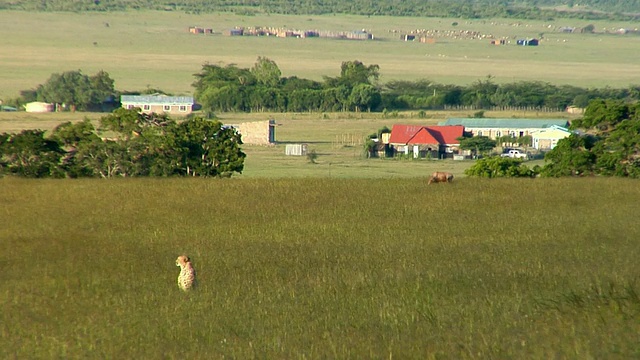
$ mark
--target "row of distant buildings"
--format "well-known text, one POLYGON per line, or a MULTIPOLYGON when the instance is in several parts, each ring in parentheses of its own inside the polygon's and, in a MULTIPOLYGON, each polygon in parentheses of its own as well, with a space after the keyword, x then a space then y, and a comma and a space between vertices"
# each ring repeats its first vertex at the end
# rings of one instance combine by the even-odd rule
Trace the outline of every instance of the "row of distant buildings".
MULTIPOLYGON (((225 29, 220 33, 225 36, 270 36, 284 38, 312 38, 316 37, 323 38, 328 38, 354 40, 370 40, 374 39, 374 35, 364 29, 353 31, 330 31, 308 30, 299 30, 283 28, 269 27, 235 27, 233 28, 225 29)), ((194 26, 189 28, 189 32, 193 34, 214 34, 213 29, 194 26)))
POLYGON ((498 119, 450 118, 436 126, 408 125, 395 124, 390 133, 383 134, 376 149, 379 156, 384 156, 390 152, 396 154, 403 154, 416 158, 443 158, 463 159, 471 156, 470 151, 460 149, 460 139, 466 135, 479 136, 485 136, 495 140, 507 136, 512 137, 515 143, 518 137, 531 136, 531 147, 536 150, 543 151, 553 149, 559 140, 571 135, 568 121, 564 119, 498 119))
MULTIPOLYGON (((377 153, 388 154, 390 149, 393 154, 403 154, 417 158, 463 158, 470 154, 460 149, 460 138, 466 135, 479 136, 486 136, 492 139, 499 139, 506 136, 515 139, 531 135, 531 148, 542 151, 554 148, 559 140, 570 135, 569 122, 565 119, 461 118, 449 118, 436 126, 406 125, 397 124, 392 127, 391 133, 383 134, 378 142, 377 153)), ((145 113, 162 113, 183 117, 192 113, 197 107, 192 96, 169 96, 157 95, 121 95, 120 102, 122 107, 128 109, 138 108, 145 113)), ((276 144, 275 132, 276 122, 272 120, 262 121, 228 125, 237 129, 242 135, 243 142, 247 144, 276 144)), ((27 104, 27 111, 42 112, 54 111, 53 104, 39 103, 27 104)))

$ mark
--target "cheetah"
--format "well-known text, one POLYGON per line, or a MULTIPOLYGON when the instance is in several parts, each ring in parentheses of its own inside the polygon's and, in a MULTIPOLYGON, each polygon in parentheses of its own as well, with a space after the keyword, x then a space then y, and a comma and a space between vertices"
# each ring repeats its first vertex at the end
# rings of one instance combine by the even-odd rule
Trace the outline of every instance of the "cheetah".
POLYGON ((178 277, 178 285, 181 290, 186 291, 190 290, 194 287, 196 274, 189 257, 182 255, 176 259, 176 266, 179 266, 181 269, 180 273, 178 277))

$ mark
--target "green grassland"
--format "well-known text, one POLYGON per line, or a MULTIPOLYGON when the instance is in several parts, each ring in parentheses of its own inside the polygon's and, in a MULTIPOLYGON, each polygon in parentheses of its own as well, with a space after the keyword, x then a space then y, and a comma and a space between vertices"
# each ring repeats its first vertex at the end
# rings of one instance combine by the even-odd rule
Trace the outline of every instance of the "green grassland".
MULTIPOLYGON (((627 359, 640 357, 640 271, 638 267, 640 227, 634 225, 640 208, 640 187, 631 179, 592 178, 479 180, 462 176, 471 162, 384 159, 364 159, 361 146, 364 136, 397 123, 432 125, 449 117, 472 116, 466 112, 429 112, 425 119, 412 112, 391 116, 366 113, 316 114, 218 114, 225 124, 273 118, 277 121, 275 146, 243 146, 247 156, 244 173, 229 179, 194 179, 30 180, 5 177, 0 182, 0 358, 194 358, 359 359, 366 358, 627 359), (199 288, 186 295, 177 289, 175 259, 182 252, 192 256, 198 274, 199 288), (304 157, 286 157, 283 150, 287 143, 306 143, 319 154, 316 165, 304 157), (426 186, 426 175, 435 169, 454 172, 455 183, 426 186)), ((251 66, 259 55, 276 60, 285 75, 319 79, 338 75, 341 61, 356 59, 381 66, 383 80, 428 78, 443 82, 467 83, 491 74, 499 81, 538 80, 587 86, 627 86, 640 78, 636 55, 638 38, 607 35, 544 34, 550 40, 537 48, 495 47, 482 40, 449 40, 432 45, 398 42, 390 29, 451 28, 452 21, 498 36, 536 37, 546 26, 539 22, 515 27, 511 21, 475 21, 337 16, 314 17, 203 15, 151 12, 60 14, 0 12, 0 97, 10 97, 44 82, 51 73, 79 69, 91 75, 102 68, 114 77, 118 89, 158 88, 179 93, 191 93, 192 76, 204 62, 251 66), (333 41, 321 39, 232 38, 188 35, 186 27, 194 25, 220 29, 238 25, 347 30, 367 28, 382 39, 372 42, 333 41)), ((0 132, 54 128, 58 123, 89 118, 96 123, 102 114, 65 113, 32 114, 0 112, 0 132)), ((485 112, 488 117, 566 117, 562 114, 485 112)), ((597 23, 597 27, 621 27, 625 24, 597 23)), ((584 26, 564 20, 561 25, 584 26)))
POLYGON ((293 16, 275 15, 241 16, 226 13, 202 15, 168 12, 135 11, 118 13, 40 13, 0 11, 0 98, 16 97, 20 90, 33 88, 45 82, 51 74, 80 69, 87 75, 104 69, 115 79, 117 90, 140 90, 150 87, 181 94, 192 93, 193 73, 199 72, 203 64, 236 64, 241 67, 250 68, 259 56, 266 56, 278 64, 284 76, 295 76, 320 80, 325 76, 338 76, 342 61, 359 60, 367 64, 379 64, 381 69, 381 81, 429 79, 442 83, 467 84, 490 75, 498 82, 538 80, 589 87, 623 87, 638 83, 640 72, 636 51, 640 44, 640 37, 604 34, 605 29, 634 28, 635 24, 600 21, 592 22, 599 34, 562 34, 552 29, 562 26, 586 26, 587 21, 563 19, 545 22, 535 21, 520 22, 507 19, 479 20, 345 16, 293 16), (220 31, 237 26, 261 26, 340 31, 366 29, 375 35, 376 41, 342 41, 314 38, 303 39, 264 37, 227 37, 220 35, 220 31), (418 29, 447 30, 470 30, 510 39, 539 37, 542 32, 545 39, 539 47, 491 46, 488 39, 479 40, 444 38, 433 44, 399 41, 399 34, 418 29), (189 34, 187 30, 189 26, 211 27, 218 33, 211 36, 189 34))
POLYGON ((179 358, 360 359, 364 358, 423 359, 590 359, 627 359, 639 357, 640 271, 638 267, 640 227, 634 225, 640 208, 640 186, 628 179, 585 178, 530 180, 492 180, 462 179, 450 185, 426 185, 425 179, 178 179, 50 180, 0 179, 0 240, 4 248, 0 255, 0 358, 179 358), (193 293, 180 293, 174 259, 183 252, 193 257, 200 284, 193 293))

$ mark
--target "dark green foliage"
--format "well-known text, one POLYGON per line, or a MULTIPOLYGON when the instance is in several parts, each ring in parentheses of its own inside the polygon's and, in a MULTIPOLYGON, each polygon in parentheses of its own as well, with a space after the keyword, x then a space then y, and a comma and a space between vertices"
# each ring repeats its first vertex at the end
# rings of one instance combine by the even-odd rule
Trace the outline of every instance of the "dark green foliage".
POLYGON ((242 141, 239 133, 231 127, 224 127, 218 120, 207 120, 197 117, 178 123, 164 115, 138 113, 137 110, 119 109, 101 119, 101 130, 117 136, 101 140, 89 119, 74 124, 65 123, 56 127, 49 138, 45 138, 43 131, 26 130, 16 135, 0 134, 0 171, 26 177, 99 177, 103 178, 147 176, 187 176, 228 177, 243 170, 245 156, 240 147, 242 141))
POLYGON ((630 177, 636 178, 640 177, 640 103, 630 104, 619 101, 598 99, 591 102, 585 112, 585 117, 572 122, 572 128, 580 129, 588 131, 590 135, 581 136, 573 134, 567 138, 560 140, 555 148, 546 154, 545 158, 547 162, 541 174, 548 176, 588 175, 593 174, 630 177))
POLYGON ((619 101, 615 100, 596 99, 596 100, 591 101, 586 109, 582 119, 578 119, 571 124, 573 129, 580 128, 590 128, 597 127, 601 130, 605 130, 610 126, 615 126, 620 121, 629 117, 629 109, 628 105, 619 101))
POLYGON ((465 150, 470 150, 476 155, 484 154, 493 150, 496 146, 496 141, 491 139, 486 136, 476 136, 472 137, 463 137, 458 139, 460 142, 460 149, 465 150))
POLYGON ((228 127, 223 127, 220 121, 211 121, 199 118, 183 122, 172 128, 171 134, 174 138, 180 156, 177 169, 181 174, 189 176, 202 176, 229 177, 235 172, 242 173, 245 155, 239 147, 242 143, 240 136, 234 128, 228 127))
POLYGON ((583 89, 571 86, 558 86, 547 83, 526 81, 504 84, 493 83, 491 75, 466 87, 440 84, 428 80, 406 81, 391 81, 382 86, 376 85, 379 74, 379 65, 365 65, 359 61, 346 61, 342 63, 340 77, 324 77, 323 82, 294 77, 282 78, 277 64, 268 58, 259 57, 252 69, 241 69, 233 65, 224 66, 204 64, 201 72, 195 75, 195 96, 206 114, 231 111, 320 112, 351 111, 361 111, 442 109, 448 106, 463 106, 479 110, 473 117, 485 117, 484 109, 523 107, 538 109, 545 108, 563 110, 569 105, 582 106, 591 99, 598 98, 630 101, 640 99, 640 92, 632 86, 628 89, 583 89))
POLYGON ((505 157, 496 157, 498 156, 480 159, 472 166, 465 171, 465 174, 469 176, 490 178, 507 177, 532 177, 536 176, 536 171, 523 164, 521 159, 517 159, 505 157))
POLYGON ((590 136, 581 136, 572 133, 569 137, 559 140, 557 146, 545 155, 545 160, 547 163, 542 171, 542 175, 555 177, 564 176, 575 176, 590 175, 594 173, 594 169, 596 157, 591 151, 595 144, 596 139, 590 136))
POLYGON ((24 130, 18 134, 0 134, 0 170, 4 170, 4 172, 29 178, 50 177, 62 177, 64 174, 60 167, 61 160, 64 154, 64 151, 58 142, 44 137, 45 132, 40 130, 24 130))
MULTIPOLYGON (((100 71, 94 76, 83 75, 81 71, 68 71, 61 74, 52 74, 50 78, 36 89, 37 100, 68 106, 70 110, 80 110, 84 111, 91 110, 100 109, 101 104, 109 97, 115 95, 114 82, 106 72, 100 71)), ((23 96, 29 95, 23 92, 23 96)))

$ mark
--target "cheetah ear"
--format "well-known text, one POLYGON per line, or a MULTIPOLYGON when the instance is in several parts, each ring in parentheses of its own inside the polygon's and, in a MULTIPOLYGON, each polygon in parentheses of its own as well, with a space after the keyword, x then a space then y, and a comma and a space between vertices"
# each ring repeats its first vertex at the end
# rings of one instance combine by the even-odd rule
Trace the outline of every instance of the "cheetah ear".
POLYGON ((187 256, 185 256, 185 262, 190 262, 190 258, 187 256))

